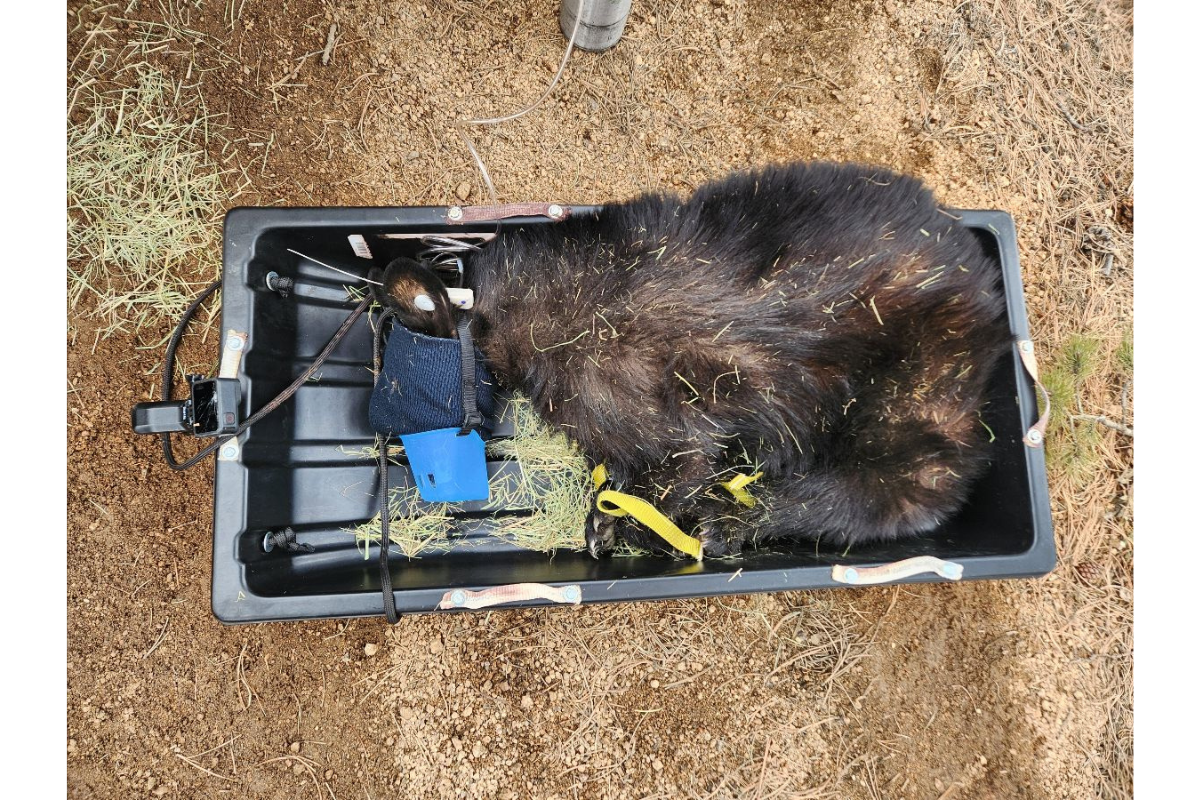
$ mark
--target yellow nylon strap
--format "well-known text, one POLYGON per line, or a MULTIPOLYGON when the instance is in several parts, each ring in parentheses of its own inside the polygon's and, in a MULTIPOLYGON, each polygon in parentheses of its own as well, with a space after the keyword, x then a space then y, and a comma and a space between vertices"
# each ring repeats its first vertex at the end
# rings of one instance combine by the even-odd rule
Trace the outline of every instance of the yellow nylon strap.
POLYGON ((594 488, 598 491, 608 480, 608 476, 606 468, 603 464, 598 464, 594 469, 592 473, 592 477, 594 488))
MULTIPOLYGON (((634 496, 612 490, 599 491, 596 500, 597 509, 604 513, 617 517, 630 515, 662 538, 674 548, 698 560, 703 560, 702 544, 699 540, 685 533, 667 517, 646 501, 634 496)), ((607 472, 603 465, 598 465, 593 471, 593 483, 598 490, 607 480, 607 472)))
POLYGON ((743 475, 739 474, 730 480, 721 484, 737 501, 747 507, 751 508, 755 506, 757 500, 744 488, 762 478, 763 472, 758 472, 752 475, 743 475))
POLYGON ((632 515, 635 519, 656 533, 676 549, 698 560, 702 560, 702 545, 699 540, 686 534, 668 518, 647 502, 637 497, 612 490, 604 490, 597 497, 597 508, 604 513, 616 516, 632 515))

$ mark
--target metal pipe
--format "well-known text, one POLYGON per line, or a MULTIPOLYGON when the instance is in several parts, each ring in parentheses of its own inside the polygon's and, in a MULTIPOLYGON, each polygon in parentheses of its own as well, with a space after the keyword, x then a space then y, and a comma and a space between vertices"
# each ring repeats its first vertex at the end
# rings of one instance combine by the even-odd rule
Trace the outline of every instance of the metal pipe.
POLYGON ((569 39, 575 27, 576 17, 579 16, 579 27, 574 46, 591 51, 601 51, 610 48, 620 40, 630 11, 632 0, 562 0, 560 15, 560 27, 564 35, 569 39))

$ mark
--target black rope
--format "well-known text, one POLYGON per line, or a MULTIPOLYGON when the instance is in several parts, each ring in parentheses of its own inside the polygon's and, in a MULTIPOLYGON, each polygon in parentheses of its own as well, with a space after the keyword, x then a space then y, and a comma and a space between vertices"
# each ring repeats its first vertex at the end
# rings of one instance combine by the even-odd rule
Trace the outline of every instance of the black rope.
POLYGON ((296 534, 291 527, 286 527, 281 531, 269 533, 266 538, 272 548, 280 548, 288 552, 294 553, 298 552, 313 553, 316 549, 313 545, 306 543, 298 543, 296 534))
POLYGON ((471 316, 463 314, 457 324, 461 353, 461 368, 462 400, 464 411, 464 421, 458 435, 463 436, 480 427, 484 421, 477 406, 475 353, 470 332, 471 316))
MULTIPOLYGON (((379 447, 378 466, 379 478, 378 491, 380 511, 380 547, 379 564, 384 613, 389 624, 397 624, 399 617, 396 606, 389 562, 390 540, 390 519, 389 474, 388 452, 390 436, 384 435, 379 447)), ((394 315, 393 309, 387 309, 378 318, 373 340, 373 367, 377 382, 382 369, 382 342, 386 328, 386 324, 394 315)))
MULTIPOLYGON (((161 433, 165 460, 171 468, 178 471, 189 469, 227 442, 235 438, 285 402, 315 374, 357 320, 368 308, 372 300, 368 295, 349 315, 309 367, 275 398, 256 412, 232 433, 220 438, 202 449, 196 455, 180 464, 174 457, 169 433, 161 433)), ((219 280, 208 287, 186 310, 169 343, 164 367, 163 384, 163 400, 170 400, 175 354, 186 327, 198 306, 220 286, 219 280)))
MULTIPOLYGON (((167 401, 172 400, 173 371, 176 352, 187 326, 198 309, 221 285, 221 281, 217 280, 204 289, 200 295, 186 308, 167 346, 162 383, 162 400, 167 401)), ((161 440, 165 459, 171 468, 177 470, 187 469, 190 464, 182 466, 175 460, 169 433, 161 433, 161 440)), ((196 460, 206 454, 203 450, 196 460)))

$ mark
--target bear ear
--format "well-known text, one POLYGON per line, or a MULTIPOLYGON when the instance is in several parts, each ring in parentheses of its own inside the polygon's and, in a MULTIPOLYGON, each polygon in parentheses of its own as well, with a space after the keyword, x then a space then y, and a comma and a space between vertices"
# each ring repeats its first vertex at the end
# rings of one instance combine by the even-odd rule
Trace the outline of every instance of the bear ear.
POLYGON ((422 294, 418 294, 414 299, 414 303, 419 310, 430 312, 434 311, 437 308, 434 302, 428 295, 422 294))

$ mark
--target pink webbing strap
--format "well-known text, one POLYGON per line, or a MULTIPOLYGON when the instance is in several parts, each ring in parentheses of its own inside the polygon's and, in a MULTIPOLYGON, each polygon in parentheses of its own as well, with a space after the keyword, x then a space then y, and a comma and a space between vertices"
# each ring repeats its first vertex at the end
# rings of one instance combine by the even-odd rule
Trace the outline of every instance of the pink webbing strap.
POLYGON ((854 585, 873 585, 886 583, 911 577, 922 573, 929 572, 950 580, 961 580, 963 573, 963 566, 957 563, 943 560, 932 556, 918 556, 887 564, 872 567, 836 565, 832 567, 831 577, 834 581, 854 585))
POLYGON ((538 203, 528 202, 497 205, 467 206, 451 206, 446 212, 446 222, 450 224, 459 224, 494 221, 513 217, 528 216, 542 216, 556 221, 564 219, 570 215, 570 207, 555 203, 538 203))
POLYGON ((1051 411, 1051 396, 1039 379, 1037 362, 1034 352, 1033 342, 1029 340, 1019 340, 1017 344, 1019 355, 1024 367, 1034 381, 1035 386, 1042 396, 1044 407, 1041 415, 1037 421, 1027 432, 1023 440, 1029 447, 1041 447, 1044 441, 1046 428, 1048 423, 1051 411))
POLYGON ((480 591, 457 589, 446 592, 438 605, 438 609, 476 609, 509 603, 540 599, 556 603, 579 605, 583 599, 580 585, 571 585, 559 587, 533 583, 520 583, 494 587, 480 591))

